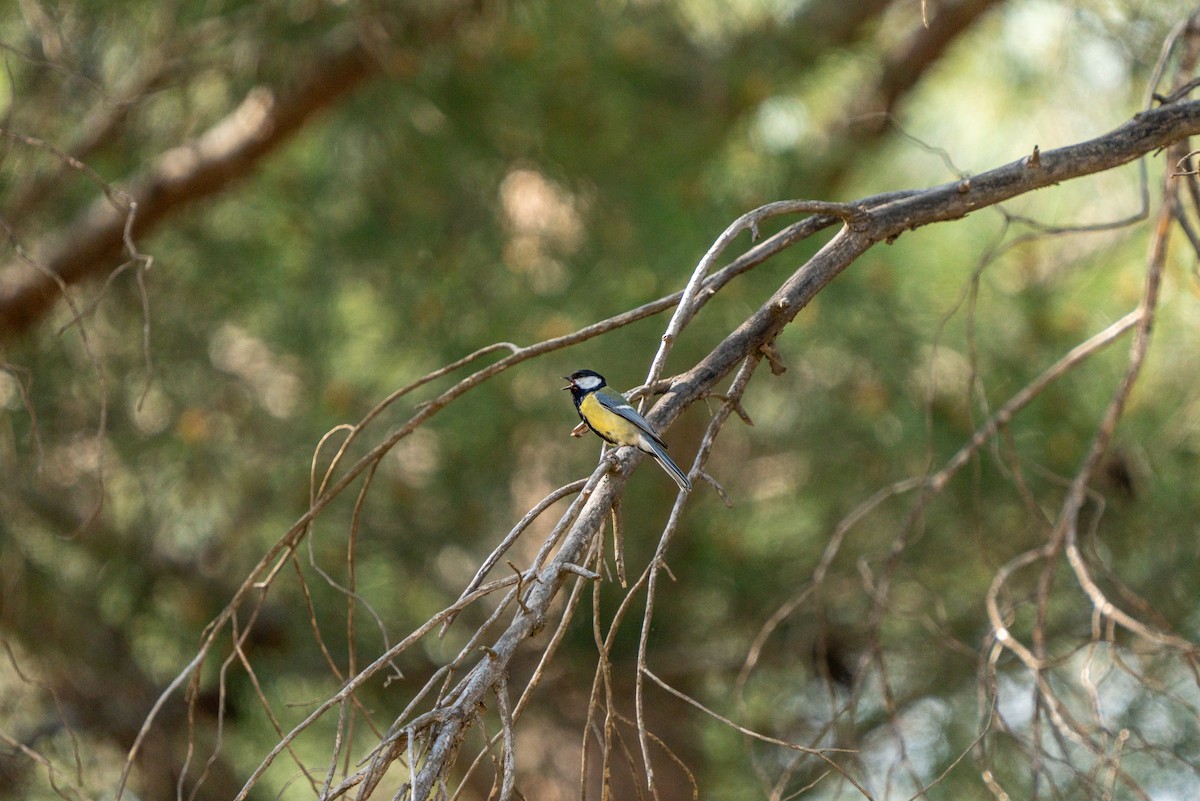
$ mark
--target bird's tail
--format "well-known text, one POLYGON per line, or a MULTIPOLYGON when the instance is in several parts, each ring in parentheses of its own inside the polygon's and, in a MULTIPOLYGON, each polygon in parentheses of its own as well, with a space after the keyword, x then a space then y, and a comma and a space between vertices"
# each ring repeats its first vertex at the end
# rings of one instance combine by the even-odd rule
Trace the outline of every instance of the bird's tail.
POLYGON ((659 444, 648 437, 644 437, 643 441, 648 447, 650 453, 664 470, 669 474, 684 492, 691 492, 692 485, 685 472, 676 464, 659 444))

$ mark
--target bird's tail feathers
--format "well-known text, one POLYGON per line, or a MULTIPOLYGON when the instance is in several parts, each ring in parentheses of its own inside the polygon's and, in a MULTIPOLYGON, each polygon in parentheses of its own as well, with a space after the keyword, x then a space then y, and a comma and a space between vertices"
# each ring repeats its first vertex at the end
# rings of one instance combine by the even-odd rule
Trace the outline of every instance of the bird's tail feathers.
POLYGON ((647 446, 646 450, 654 457, 659 464, 673 479, 684 492, 691 492, 692 485, 685 472, 671 459, 662 446, 649 437, 643 437, 643 442, 647 446))

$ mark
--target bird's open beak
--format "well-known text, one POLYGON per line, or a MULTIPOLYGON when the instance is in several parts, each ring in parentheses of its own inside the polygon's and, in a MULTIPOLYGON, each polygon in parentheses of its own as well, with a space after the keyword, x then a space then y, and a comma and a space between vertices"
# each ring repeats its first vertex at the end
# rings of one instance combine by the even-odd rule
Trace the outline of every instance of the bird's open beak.
POLYGON ((564 376, 563 379, 570 382, 567 386, 560 388, 563 390, 568 390, 574 388, 574 382, 570 377, 564 376))

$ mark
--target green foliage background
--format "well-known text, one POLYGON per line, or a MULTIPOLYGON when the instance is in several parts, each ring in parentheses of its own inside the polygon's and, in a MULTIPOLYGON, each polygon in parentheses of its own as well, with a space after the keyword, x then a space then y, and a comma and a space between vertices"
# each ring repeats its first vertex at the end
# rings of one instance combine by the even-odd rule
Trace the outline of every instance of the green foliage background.
MULTIPOLYGON (((724 225, 756 204, 787 197, 839 200, 938 183, 1106 131, 1137 112, 1164 35, 1191 8, 1179 2, 996 2, 901 95, 884 125, 868 93, 887 77, 885 57, 920 32, 920 3, 884 4, 853 30, 813 27, 825 4, 773 2, 506 3, 466 15, 441 39, 412 36, 405 10, 339 3, 13 3, 0 11, 2 127, 69 151, 91 113, 127 104, 126 119, 84 161, 118 187, 164 152, 209 128, 256 85, 287 86, 337 30, 383 31, 384 73, 333 107, 226 193, 187 208, 137 243, 155 262, 145 277, 148 319, 132 272, 83 289, 88 346, 64 308, 0 352, 0 632, 13 657, 0 668, 0 731, 53 760, 83 795, 105 798, 149 703, 192 655, 202 631, 258 559, 307 507, 312 453, 323 435, 427 372, 493 342, 533 344, 675 292, 724 225)), ((901 730, 922 784, 968 754, 929 797, 988 798, 982 764, 1015 796, 1098 797, 1103 779, 1045 765, 1033 781, 1017 738, 998 731, 970 751, 985 719, 976 694, 990 629, 982 601, 998 565, 1042 541, 1126 363, 1123 341, 1054 384, 928 508, 900 562, 886 619, 872 636, 865 576, 878 576, 911 503, 907 495, 884 502, 847 535, 818 604, 805 605, 772 635, 750 680, 733 692, 744 656, 763 623, 807 582, 839 521, 882 487, 940 466, 994 409, 1070 348, 1136 306, 1145 269, 1148 225, 1052 236, 1039 228, 1122 220, 1140 207, 1137 164, 910 234, 870 253, 819 296, 776 343, 788 372, 757 375, 743 404, 755 425, 726 428, 707 469, 733 503, 704 487, 689 501, 655 618, 650 661, 658 674, 741 723, 781 738, 856 748, 865 783, 882 798, 913 793, 887 737, 901 730), (878 667, 865 661, 854 711, 821 735, 830 707, 850 697, 823 681, 811 654, 822 630, 854 666, 878 635, 897 711, 882 704, 878 667)), ((660 316, 515 367, 443 411, 382 463, 358 529, 357 591, 384 629, 359 608, 358 666, 455 599, 485 553, 544 493, 591 470, 597 443, 566 437, 575 420, 557 377, 587 365, 623 388, 642 381, 667 318, 660 316)), ((1119 430, 1090 549, 1147 607, 1146 619, 1197 640, 1200 284, 1193 254, 1179 246, 1171 259, 1150 362, 1119 430)), ((272 590, 249 651, 261 687, 289 728, 339 685, 314 639, 310 613, 341 670, 347 668, 346 599, 316 571, 343 582, 352 496, 321 518, 299 561, 311 598, 294 578, 272 590)), ((1119 634, 1124 673, 1105 650, 1107 727, 1134 732, 1122 766, 1164 799, 1200 785, 1199 695, 1182 662, 1119 634), (1147 693, 1132 676, 1176 694, 1147 693)), ((531 718, 522 776, 527 797, 570 797, 596 644, 582 614, 531 718)), ((788 760, 664 695, 654 695, 653 726, 693 770, 705 799, 765 796, 752 765, 774 777, 788 760)), ((807 242, 737 280, 708 305, 674 350, 667 372, 691 366, 816 249, 807 242)), ((203 793, 228 798, 278 738, 244 669, 230 668, 223 750, 203 793)), ((72 171, 34 212, 11 219, 5 263, 62 233, 100 192, 88 177, 72 171)), ((636 574, 652 554, 674 487, 652 467, 632 479, 625 502, 627 561, 636 574)), ((399 660, 405 678, 372 684, 364 700, 384 726, 484 614, 472 609, 446 638, 399 660)), ((1062 566, 1046 630, 1065 676, 1080 671, 1093 609, 1062 566)), ((0 200, 61 165, 51 151, 7 140, 0 165, 0 200)), ((3 763, 10 797, 53 797, 47 773, 17 751, 3 763)), ((668 433, 673 453, 690 461, 709 414, 697 404, 668 433)), ((453 376, 388 410, 353 455, 360 455, 453 376)), ((178 703, 151 761, 176 766, 184 748, 178 703)), ((1018 575, 1015 635, 1029 638, 1035 575, 1018 575)), ((284 764, 259 789, 260 797, 309 797, 284 764)), ((638 630, 629 622, 614 657, 621 682, 632 682, 638 630)), ((1028 677, 1006 656, 998 668, 1009 698, 1029 698, 1028 677)), ((311 765, 327 760, 333 721, 299 746, 311 765)), ((998 709, 1020 731, 1028 717, 1014 699, 998 709)), ((134 785, 147 799, 164 786, 139 772, 134 785)), ((215 693, 220 665, 211 664, 199 691, 215 693)), ((838 787, 829 779, 807 792, 831 799, 838 787)), ((817 777, 813 766, 797 773, 791 792, 817 777)), ((1148 161, 1152 197, 1165 165, 1148 161)), ((215 736, 212 717, 199 721, 201 742, 215 736)))

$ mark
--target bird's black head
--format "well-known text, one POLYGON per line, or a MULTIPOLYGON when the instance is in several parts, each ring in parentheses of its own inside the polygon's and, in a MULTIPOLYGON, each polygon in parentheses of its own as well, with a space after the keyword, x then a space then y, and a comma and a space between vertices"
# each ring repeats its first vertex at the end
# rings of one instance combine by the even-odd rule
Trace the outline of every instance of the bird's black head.
POLYGON ((581 395, 596 391, 606 385, 604 377, 590 369, 579 370, 563 378, 571 383, 561 389, 572 390, 574 394, 581 395))

